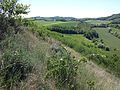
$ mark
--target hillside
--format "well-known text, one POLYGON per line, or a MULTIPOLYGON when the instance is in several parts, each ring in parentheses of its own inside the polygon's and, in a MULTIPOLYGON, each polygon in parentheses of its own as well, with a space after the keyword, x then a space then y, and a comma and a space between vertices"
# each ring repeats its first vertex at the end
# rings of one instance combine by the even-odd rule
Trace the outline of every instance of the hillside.
POLYGON ((104 23, 114 21, 112 22, 119 21, 120 21, 120 14, 113 14, 113 15, 105 17, 93 18, 83 18, 79 20, 82 21, 89 21, 87 22, 92 21, 97 23, 95 24, 99 23, 98 24, 102 22, 103 25, 104 23))
MULTIPOLYGON (((95 90, 119 90, 120 86, 120 79, 116 77, 115 76, 110 74, 111 73, 106 72, 106 70, 104 68, 100 67, 94 63, 90 61, 86 61, 88 62, 84 64, 85 63, 81 64, 80 71, 81 69, 80 74, 81 75, 80 78, 81 78, 80 81, 82 81, 83 84, 82 85, 88 80, 92 79, 94 81, 95 79, 95 90)), ((79 60, 81 58, 80 54, 75 51, 72 49, 68 47, 65 48, 70 52, 71 52, 71 55, 74 56, 75 56, 76 60, 79 60)), ((87 90, 87 88, 82 89, 85 90, 87 90)))
POLYGON ((119 19, 120 14, 115 14, 111 16, 101 18, 93 19, 85 18, 87 19, 78 19, 71 17, 58 17, 60 16, 52 17, 34 17, 33 19, 29 18, 24 18, 20 15, 28 14, 29 6, 21 4, 19 4, 17 0, 12 0, 10 1, 1 1, 0 4, 1 11, 0 14, 0 90, 119 90, 120 86, 120 45, 120 26, 119 19))
MULTIPOLYGON (((49 36, 56 39, 57 40, 61 41, 61 42, 77 51, 77 52, 81 53, 82 56, 84 56, 105 68, 107 68, 107 71, 114 74, 119 77, 119 70, 118 72, 119 64, 119 45, 115 43, 118 43, 119 39, 114 36, 112 36, 108 31, 110 30, 106 27, 107 28, 101 28, 101 33, 99 33, 100 29, 99 27, 95 29, 95 28, 90 29, 89 26, 91 26, 80 22, 79 24, 75 22, 71 25, 71 22, 67 22, 62 24, 62 21, 61 23, 57 23, 56 21, 56 24, 49 25, 46 27, 51 27, 52 25, 52 30, 51 28, 47 28, 49 29, 45 31, 48 32, 48 36, 49 36), (99 37, 95 37, 92 35, 97 35, 98 32, 99 37), (75 23, 76 24, 75 27, 72 27, 75 23), (78 32, 77 33, 73 33, 73 31, 74 29, 74 32, 78 32), (113 39, 114 43, 111 42, 113 39), (96 30, 96 32, 93 31, 96 30), (93 32, 95 33, 90 33, 93 32), (75 28, 73 29, 71 28, 75 28), (82 29, 82 33, 81 31, 82 29), (106 33, 104 33, 105 31, 106 33), (111 40, 109 39, 111 38, 111 40), (109 43, 113 43, 111 44, 109 43), (76 26, 77 25, 79 26, 76 26), (54 27, 56 28, 53 28, 54 27), (107 34, 107 37, 106 35, 107 34), (92 38, 93 37, 95 38, 92 38), (111 67, 112 66, 114 67, 111 67)), ((39 25, 41 24, 37 23, 39 27, 39 25)))
POLYGON ((35 16, 37 17, 32 17, 30 18, 34 20, 38 20, 51 21, 76 21, 77 19, 78 18, 70 17, 62 17, 58 16, 52 17, 45 17, 35 16))
MULTIPOLYGON (((57 48, 58 50, 58 48, 61 43, 52 39, 50 39, 47 41, 45 41, 41 38, 36 37, 36 35, 28 31, 26 31, 24 32, 16 35, 14 41, 13 41, 9 44, 16 43, 15 46, 11 46, 14 47, 20 47, 20 49, 26 49, 27 51, 26 55, 29 55, 29 58, 31 58, 30 63, 34 66, 35 70, 31 73, 26 81, 27 82, 21 82, 24 83, 19 86, 21 89, 19 90, 35 90, 42 89, 46 87, 50 89, 48 90, 56 90, 56 86, 55 85, 53 81, 52 81, 53 83, 48 83, 51 82, 49 79, 46 81, 40 81, 44 79, 44 77, 46 69, 46 53, 48 56, 48 52, 45 51, 47 51, 52 47, 57 48)), ((95 89, 100 90, 119 90, 119 85, 120 80, 114 76, 108 73, 102 68, 98 66, 92 62, 90 61, 89 63, 89 61, 86 63, 81 63, 79 67, 78 74, 77 80, 79 82, 80 86, 79 90, 88 90, 89 86, 86 83, 86 82, 91 81, 95 81, 95 86, 94 84, 95 89)), ((64 45, 62 45, 67 51, 67 52, 71 53, 71 57, 75 57, 75 60, 79 60, 83 57, 81 55, 72 49, 64 45)), ((15 88, 11 90, 17 90, 15 88)), ((51 52, 50 53, 51 55, 51 52)))
MULTIPOLYGON (((42 37, 37 36, 34 34, 28 31, 23 31, 13 36, 8 37, 0 42, 0 48, 1 46, 0 52, 1 50, 1 54, 0 58, 2 59, 1 61, 2 63, 2 60, 7 60, 7 64, 6 61, 4 61, 2 64, 0 78, 1 76, 1 85, 0 89, 4 89, 9 90, 10 87, 11 89, 12 90, 39 90, 44 89, 55 90, 59 87, 59 83, 57 88, 57 82, 60 83, 58 77, 58 81, 53 78, 52 73, 57 72, 53 70, 58 67, 58 71, 62 69, 63 70, 70 67, 69 66, 70 65, 71 69, 69 70, 73 69, 74 59, 71 64, 71 60, 73 59, 67 56, 68 52, 60 45, 60 43, 52 39, 45 40, 44 41, 42 37), (59 69, 60 65, 64 65, 66 63, 68 66, 68 67, 59 69), (24 80, 18 77, 23 77, 24 73, 26 76, 24 80), (58 66, 52 68, 51 64, 52 65, 55 65, 58 64, 58 66), (59 62, 62 57, 65 60, 60 62, 59 62), (7 69, 4 69, 5 75, 2 71, 3 67, 7 69), (20 69, 22 68, 18 66, 18 67, 15 65, 21 65, 23 69, 20 69), (66 61, 68 60, 65 58, 68 58, 69 62, 68 64, 66 61), (8 79, 6 75, 10 75, 8 79), (30 71, 26 68, 31 68, 30 71), (55 60, 57 62, 55 62, 51 60, 55 60), (9 65, 7 66, 2 66, 4 65, 9 65), (24 71, 20 71, 23 70, 26 70, 24 71), (12 83, 13 85, 9 84, 12 83), (54 83, 49 83, 52 82, 54 83), (7 78, 4 78, 5 77, 7 78), (21 81, 18 81, 19 80, 21 81)), ((71 76, 71 80, 74 75, 74 71, 72 70, 72 74, 68 76, 71 76)), ((60 73, 54 75, 56 77, 62 74, 60 73)), ((66 87, 67 90, 67 88, 71 88, 70 87, 66 87)), ((61 79, 63 78, 64 79, 61 75, 61 79)), ((66 82, 64 83, 68 83, 70 82, 66 82)), ((60 88, 66 88, 64 87, 62 87, 60 88)), ((67 74, 66 72, 63 73, 67 74)))
MULTIPOLYGON (((93 88, 97 90, 118 90, 120 82, 118 78, 113 75, 119 76, 119 71, 116 71, 116 69, 109 66, 113 64, 112 60, 114 60, 117 58, 111 57, 112 51, 113 50, 108 51, 107 52, 105 48, 102 49, 97 47, 96 46, 93 42, 93 37, 91 32, 92 28, 89 32, 90 26, 86 24, 88 23, 70 22, 63 22, 57 21, 59 22, 36 21, 32 22, 30 21, 28 27, 24 26, 22 31, 14 35, 14 34, 7 37, 3 40, 2 40, 0 44, 2 48, 1 47, 1 57, 2 59, 4 55, 2 53, 4 53, 11 56, 15 51, 19 52, 19 54, 23 56, 23 57, 14 56, 9 59, 15 58, 21 61, 21 58, 26 61, 32 65, 32 71, 29 72, 27 77, 24 83, 24 81, 18 83, 20 87, 17 87, 13 85, 12 89, 16 90, 15 88, 22 90, 29 90, 34 89, 32 90, 46 89, 53 90, 66 89, 70 90, 70 88, 75 88, 75 90, 90 90, 90 88, 93 88), (70 87, 66 84, 65 87, 61 87, 62 84, 65 79, 64 77, 68 75, 72 78, 75 77, 72 82, 72 86, 74 81, 75 87, 70 87), (55 31, 51 30, 51 27, 54 28, 54 25, 57 29, 55 31), (60 69, 65 70, 65 76, 63 76, 63 71, 62 73, 60 69), (90 59, 93 54, 97 55, 91 59, 90 59), (103 57, 103 55, 110 56, 107 58, 103 57), (71 69, 68 69, 64 64, 71 68, 71 69), (73 29, 76 33, 73 34, 73 29), (68 63, 67 59, 71 61, 68 63), (57 81, 54 77, 58 78, 57 81), (75 68, 75 72, 74 70, 70 70, 75 68), (62 29, 58 30, 60 29, 58 28, 64 28, 62 29), (63 30, 63 32, 62 32, 59 30, 63 30), (85 37, 88 35, 90 37, 85 37), (109 62, 104 62, 107 60, 109 62), (62 66, 64 68, 61 68, 61 64, 62 66), (11 55, 10 52, 13 52, 11 55), (57 77, 60 75, 61 77, 57 77), (57 74, 55 73, 60 72, 57 74), (73 73, 78 72, 75 74, 73 73), (64 33, 65 30, 66 33, 64 33), (111 70, 114 69, 114 71, 111 70), (54 76, 51 75, 56 75, 54 76), (49 82, 54 82, 52 83, 49 82)), ((95 36, 97 31, 99 35, 99 38, 95 38, 97 39, 101 38, 101 33, 96 29, 95 28, 96 32, 92 34, 95 34, 95 36)), ((102 37, 104 42, 108 45, 109 45, 104 39, 104 37, 102 37)), ((100 31, 104 33, 104 29, 100 31)), ((68 84, 69 80, 65 83, 68 84)), ((116 37, 114 41, 117 40, 116 37)), ((98 44, 102 42, 99 42, 98 40, 98 44)), ((119 48, 119 46, 115 48, 119 48)), ((111 38, 114 37, 113 35, 111 38)), ((110 48, 114 49, 113 47, 110 48)))
POLYGON ((106 17, 96 18, 99 20, 109 20, 107 21, 114 20, 118 20, 119 19, 120 21, 120 14, 113 14, 113 15, 106 17))

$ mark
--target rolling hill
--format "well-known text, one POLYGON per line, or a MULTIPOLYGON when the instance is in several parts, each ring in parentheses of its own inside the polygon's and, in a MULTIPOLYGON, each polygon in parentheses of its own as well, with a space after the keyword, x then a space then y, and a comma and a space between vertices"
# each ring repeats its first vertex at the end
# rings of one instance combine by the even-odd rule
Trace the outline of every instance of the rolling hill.
POLYGON ((120 21, 120 14, 113 14, 113 15, 106 17, 97 18, 97 20, 108 20, 106 21, 114 20, 118 20, 119 19, 120 21))

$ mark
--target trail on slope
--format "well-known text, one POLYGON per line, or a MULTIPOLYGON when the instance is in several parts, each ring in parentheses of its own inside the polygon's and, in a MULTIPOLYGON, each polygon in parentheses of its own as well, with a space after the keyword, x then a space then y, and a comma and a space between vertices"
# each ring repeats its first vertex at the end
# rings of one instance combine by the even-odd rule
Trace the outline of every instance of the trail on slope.
MULTIPOLYGON (((97 80, 96 84, 95 85, 95 90, 120 90, 120 79, 109 73, 104 70, 106 69, 104 69, 101 67, 100 67, 91 61, 88 61, 85 65, 85 69, 87 70, 89 74, 94 75, 94 76, 97 80)), ((80 59, 80 54, 75 51, 72 49, 68 47, 66 47, 63 45, 67 51, 71 53, 72 56, 76 56, 75 57, 76 60, 80 59)))

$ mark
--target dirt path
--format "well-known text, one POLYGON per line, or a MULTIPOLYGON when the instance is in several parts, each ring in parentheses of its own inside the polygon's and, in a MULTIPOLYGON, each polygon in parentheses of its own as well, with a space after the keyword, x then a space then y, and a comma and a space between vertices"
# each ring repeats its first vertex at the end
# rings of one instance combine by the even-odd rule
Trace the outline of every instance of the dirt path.
MULTIPOLYGON (((94 73, 95 78, 97 78, 97 81, 95 86, 95 90, 120 90, 120 79, 116 77, 115 76, 110 74, 111 73, 106 72, 105 69, 104 69, 100 67, 94 63, 90 61, 86 63, 85 66, 85 67, 89 73, 91 73, 92 76, 94 73)), ((75 56, 76 60, 80 59, 80 54, 75 51, 72 49, 68 47, 66 47, 63 45, 68 52, 70 52, 72 56, 75 56)))

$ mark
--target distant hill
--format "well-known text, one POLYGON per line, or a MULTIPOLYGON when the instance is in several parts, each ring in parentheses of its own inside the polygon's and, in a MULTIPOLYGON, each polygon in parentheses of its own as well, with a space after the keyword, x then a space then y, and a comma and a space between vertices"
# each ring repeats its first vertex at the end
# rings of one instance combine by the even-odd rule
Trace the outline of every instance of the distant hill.
POLYGON ((33 17, 31 18, 35 20, 39 20, 52 21, 73 21, 77 20, 77 18, 71 17, 62 17, 58 16, 52 17, 45 17, 35 16, 37 17, 33 17))
POLYGON ((110 16, 105 17, 93 18, 81 18, 77 19, 79 18, 69 17, 62 17, 58 16, 50 17, 39 17, 41 16, 30 17, 34 20, 39 20, 52 21, 80 21, 93 20, 102 20, 111 21, 109 20, 116 21, 120 21, 120 13, 118 14, 114 14, 110 16))
POLYGON ((115 21, 120 21, 120 13, 118 14, 114 14, 110 16, 105 17, 93 18, 84 18, 80 19, 83 21, 92 20, 101 20, 112 21, 110 20, 115 21))
POLYGON ((112 20, 118 20, 119 19, 120 21, 120 13, 118 14, 114 14, 110 16, 106 17, 102 17, 96 19, 98 20, 109 20, 107 21, 112 20))

